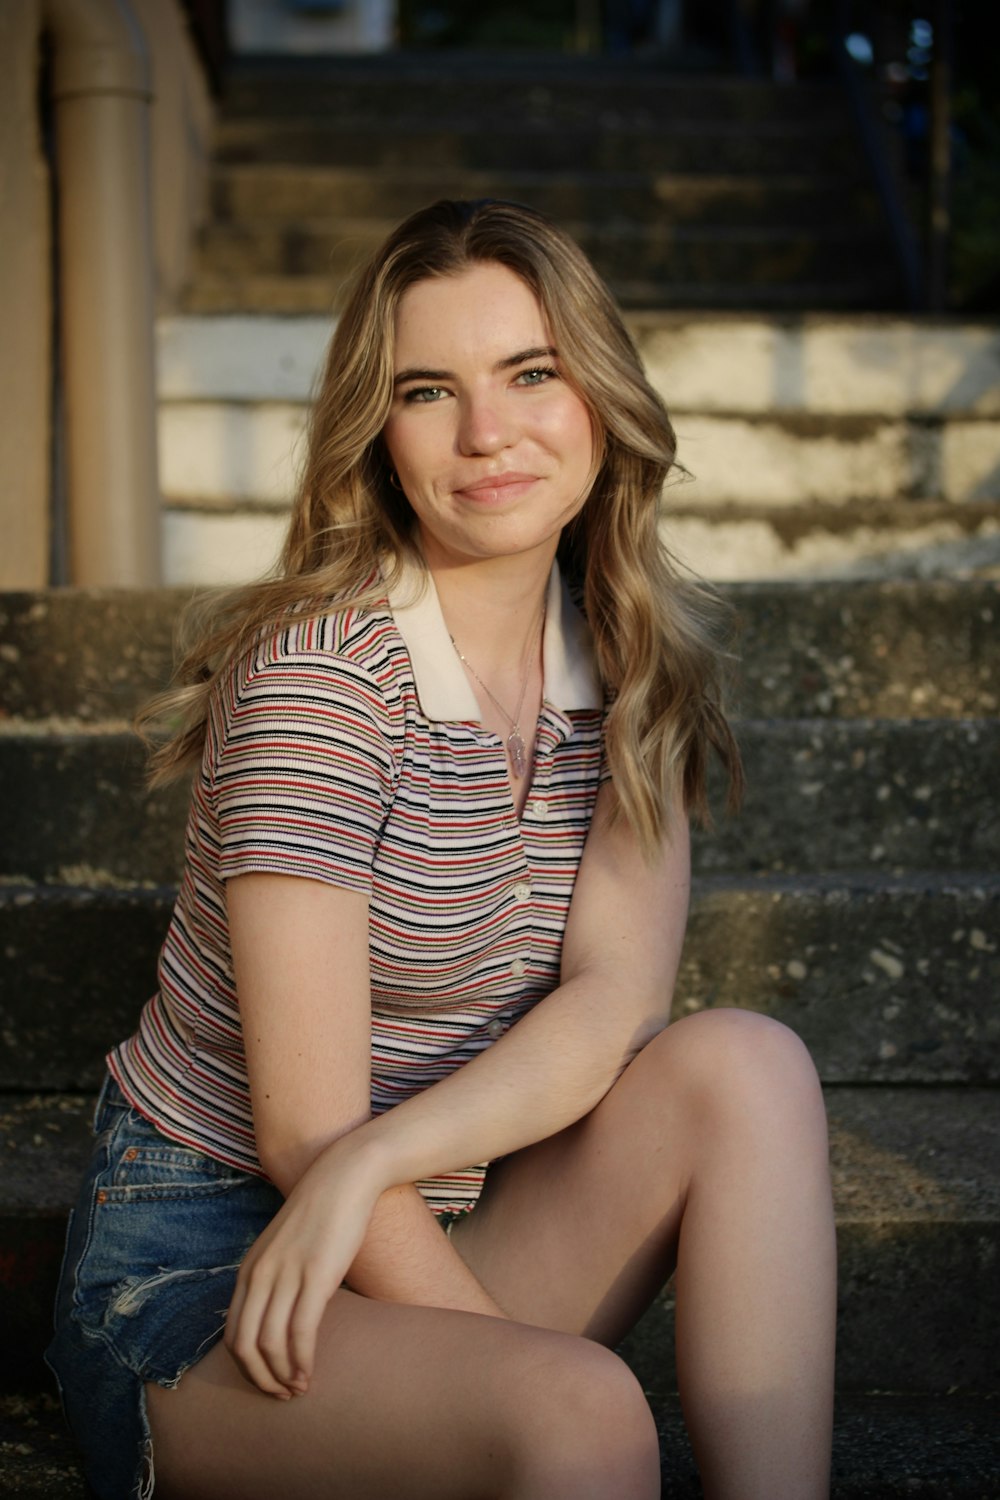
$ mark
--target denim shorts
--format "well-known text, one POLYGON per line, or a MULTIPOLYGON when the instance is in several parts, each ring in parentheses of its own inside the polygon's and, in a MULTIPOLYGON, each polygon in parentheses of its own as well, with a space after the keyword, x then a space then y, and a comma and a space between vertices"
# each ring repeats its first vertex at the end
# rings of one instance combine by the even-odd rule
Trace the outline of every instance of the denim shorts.
POLYGON ((221 1338, 241 1259, 284 1201, 274 1185, 165 1138, 127 1103, 114 1081, 107 1079, 95 1112, 95 1141, 90 1165, 70 1220, 56 1306, 55 1335, 45 1357, 57 1380, 68 1422, 82 1454, 88 1483, 99 1500, 147 1500, 153 1493, 153 1458, 146 1412, 144 1382, 170 1387, 221 1338))

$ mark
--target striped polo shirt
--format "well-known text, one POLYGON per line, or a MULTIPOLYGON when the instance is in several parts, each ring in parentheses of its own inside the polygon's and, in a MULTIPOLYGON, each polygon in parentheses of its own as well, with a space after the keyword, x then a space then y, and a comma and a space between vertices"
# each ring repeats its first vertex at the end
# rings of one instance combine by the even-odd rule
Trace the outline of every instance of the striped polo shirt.
MULTIPOLYGON (((212 698, 202 765, 193 787, 183 880, 159 961, 157 991, 144 1007, 136 1034, 109 1054, 109 1068, 130 1102, 166 1135, 249 1172, 264 1175, 256 1152, 247 1072, 228 933, 225 880, 246 872, 269 872, 330 882, 368 896, 372 1027, 372 1108, 377 1114, 434 1083, 486 1048, 558 984, 562 940, 574 883, 602 772, 602 695, 589 630, 554 566, 549 580, 543 644, 544 685, 531 790, 520 820, 514 809, 503 742, 482 727, 478 704, 451 642, 431 577, 412 563, 381 606, 300 617, 268 636, 236 665, 212 698)), ((476 1203, 486 1167, 480 1164, 419 1185, 435 1212, 460 1212, 476 1203)))

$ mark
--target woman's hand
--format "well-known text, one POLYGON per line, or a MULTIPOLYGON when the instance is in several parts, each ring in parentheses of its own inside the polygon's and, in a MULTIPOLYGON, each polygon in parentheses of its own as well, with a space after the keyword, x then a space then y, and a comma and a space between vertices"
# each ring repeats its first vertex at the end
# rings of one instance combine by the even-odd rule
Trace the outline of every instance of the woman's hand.
POLYGON ((254 1243, 241 1266, 226 1325, 225 1344, 246 1379, 266 1393, 283 1399, 306 1391, 312 1373, 318 1327, 329 1300, 339 1288, 364 1239, 381 1188, 347 1135, 321 1153, 299 1180, 277 1215, 254 1243))

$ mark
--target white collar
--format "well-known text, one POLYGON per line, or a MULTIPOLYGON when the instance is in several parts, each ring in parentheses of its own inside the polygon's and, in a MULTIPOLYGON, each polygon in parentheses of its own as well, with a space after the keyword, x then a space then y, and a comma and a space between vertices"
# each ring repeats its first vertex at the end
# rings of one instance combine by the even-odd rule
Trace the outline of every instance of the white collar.
MULTIPOLYGON (((445 623, 431 572, 404 556, 399 581, 387 591, 388 605, 410 656, 418 699, 426 717, 433 722, 481 722, 479 707, 445 623)), ((548 580, 543 645, 544 701, 561 711, 602 708, 603 696, 589 625, 573 602, 555 560, 548 580)))

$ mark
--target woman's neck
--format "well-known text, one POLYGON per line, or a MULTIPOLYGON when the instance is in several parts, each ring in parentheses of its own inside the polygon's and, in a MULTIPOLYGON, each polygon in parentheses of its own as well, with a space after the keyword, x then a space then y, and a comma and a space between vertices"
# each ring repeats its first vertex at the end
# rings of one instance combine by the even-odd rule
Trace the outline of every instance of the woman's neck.
POLYGON ((427 559, 446 624, 460 651, 483 677, 523 672, 528 652, 540 642, 540 626, 551 568, 551 559, 534 555, 527 557, 489 559, 466 562, 433 557, 427 559))

